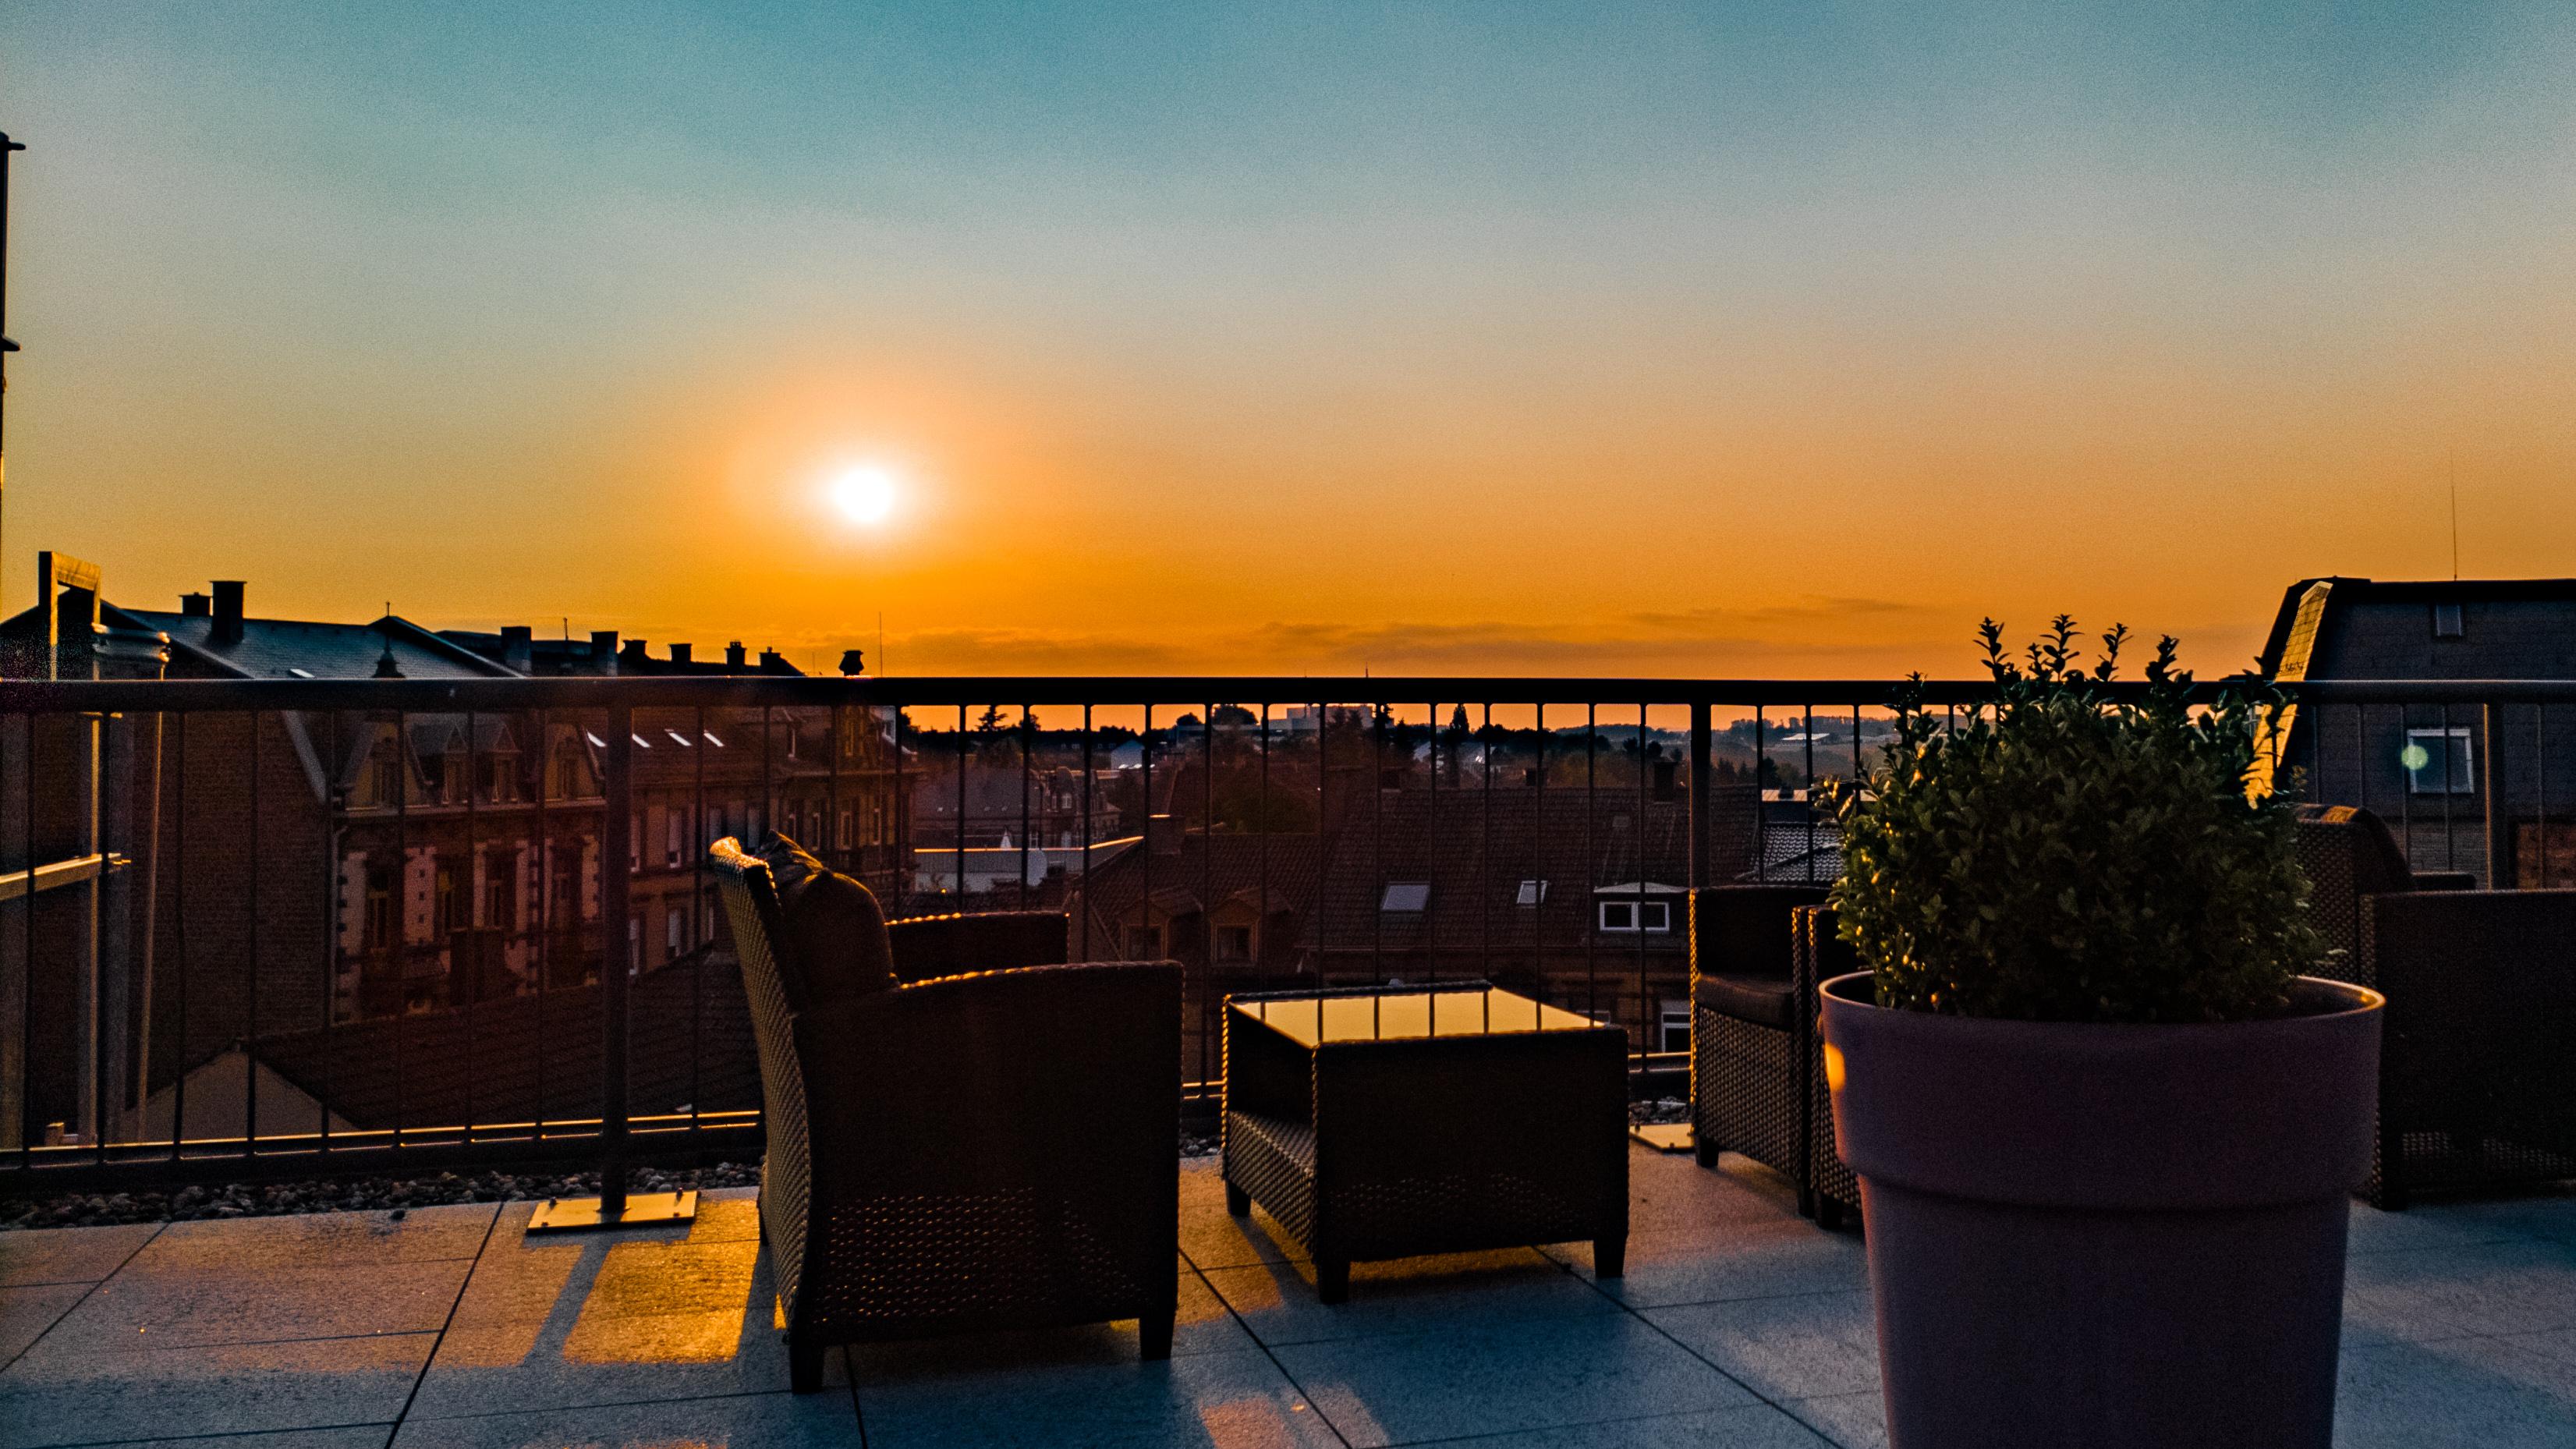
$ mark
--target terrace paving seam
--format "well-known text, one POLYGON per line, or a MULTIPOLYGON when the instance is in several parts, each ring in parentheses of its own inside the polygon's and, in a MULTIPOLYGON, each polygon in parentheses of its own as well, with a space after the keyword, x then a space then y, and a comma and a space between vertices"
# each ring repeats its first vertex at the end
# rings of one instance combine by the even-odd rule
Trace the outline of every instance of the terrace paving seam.
MULTIPOLYGON (((29 1352, 94 1294, 100 1286, 112 1279, 167 1228, 166 1222, 134 1246, 109 1273, 89 1282, 83 1293, 62 1309, 45 1328, 4 1362, 0 1362, 0 1373, 5 1373, 29 1352)), ((51 1285, 17 1285, 22 1286, 55 1286, 51 1285)))
MULTIPOLYGON (((1279 1372, 1322 1425, 1347 1449, 1351 1440, 1331 1419, 1322 1406, 1278 1356, 1271 1345, 1261 1339, 1244 1320, 1239 1310, 1208 1280, 1205 1270, 1191 1260, 1190 1271, 1222 1306, 1247 1338, 1252 1341, 1279 1372)), ((862 1424, 862 1444, 865 1449, 864 1424, 862 1424)), ((855 1388, 856 1374, 852 1375, 855 1388)))
POLYGON ((473 1263, 460 1280, 446 1318, 440 1328, 388 1433, 388 1444, 397 1437, 438 1357, 438 1351, 454 1321, 458 1310, 497 1228, 502 1214, 497 1204, 473 1257, 473 1263))

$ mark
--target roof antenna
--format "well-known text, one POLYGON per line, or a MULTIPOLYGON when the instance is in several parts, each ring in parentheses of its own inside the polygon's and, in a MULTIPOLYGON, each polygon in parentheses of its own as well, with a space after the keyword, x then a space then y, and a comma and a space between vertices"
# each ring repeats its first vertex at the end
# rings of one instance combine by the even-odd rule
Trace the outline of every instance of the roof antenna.
POLYGON ((2456 445, 2450 451, 2449 484, 2453 581, 2457 582, 2460 576, 2459 559, 2456 468, 2456 445))

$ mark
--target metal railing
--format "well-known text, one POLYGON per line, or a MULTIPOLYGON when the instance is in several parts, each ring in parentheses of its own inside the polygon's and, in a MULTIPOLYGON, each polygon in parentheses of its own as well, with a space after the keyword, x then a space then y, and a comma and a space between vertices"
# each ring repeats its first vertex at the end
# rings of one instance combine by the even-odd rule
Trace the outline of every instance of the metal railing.
MULTIPOLYGON (((1186 965, 1185 1091, 1203 1105, 1220 1089, 1217 1014, 1226 993, 1306 985, 1483 979, 1628 1029, 1640 1091, 1677 1090, 1689 1023, 1684 890, 1741 879, 1831 880, 1840 870, 1834 830, 1805 803, 1810 782, 1863 768, 1886 733, 1898 680, 1162 677, 666 678, 0 683, 0 1171, 33 1183, 455 1167, 757 1150, 758 1090, 742 1003, 703 859, 712 839, 781 830, 871 885, 897 914, 989 909, 1064 909, 1075 958, 1174 957, 1186 965)), ((2496 887, 2576 884, 2575 682, 2304 684, 2281 783, 2307 797, 2373 808, 2423 868, 2467 870, 2496 887)), ((1925 684, 1922 699, 1955 715, 1991 697, 1982 680, 1925 684)))

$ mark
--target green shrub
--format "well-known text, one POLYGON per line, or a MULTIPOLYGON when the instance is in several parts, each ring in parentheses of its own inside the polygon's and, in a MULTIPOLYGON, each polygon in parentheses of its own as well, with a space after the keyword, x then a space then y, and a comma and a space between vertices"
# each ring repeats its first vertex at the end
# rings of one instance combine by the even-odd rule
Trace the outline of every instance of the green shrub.
POLYGON ((2308 886, 2295 862, 2292 805, 2282 794, 2247 799, 2260 711, 2276 697, 2233 692, 2205 710, 2190 705, 2191 675, 2174 667, 2175 640, 2162 639, 2141 697, 2112 698, 2124 628, 2113 628, 2090 672, 2076 658, 2073 621, 2061 615, 2017 663, 1992 619, 1980 629, 1998 702, 1949 722, 1909 690, 1882 768, 1858 787, 1827 792, 1843 827, 1846 873, 1834 892, 1840 932, 1873 970, 1881 1006, 1979 1017, 2117 1023, 2222 1021, 2261 1016, 2284 1007, 2288 981, 2327 955, 2303 908, 2308 886))

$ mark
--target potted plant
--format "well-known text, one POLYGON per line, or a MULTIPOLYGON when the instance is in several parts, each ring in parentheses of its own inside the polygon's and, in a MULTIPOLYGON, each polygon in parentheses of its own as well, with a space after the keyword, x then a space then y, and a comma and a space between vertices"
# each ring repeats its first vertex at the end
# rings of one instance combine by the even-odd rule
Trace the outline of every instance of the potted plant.
POLYGON ((2004 1445, 2325 1447, 2331 1438, 2349 1193, 2370 1166, 2382 1010, 2376 993, 2300 974, 2327 955, 2306 917, 2289 803, 2254 782, 2266 694, 2239 691, 2200 707, 2166 637, 2137 692, 2113 687, 2125 629, 2110 631, 2091 670, 2078 662, 2073 621, 2063 617, 2017 661, 1991 619, 1981 629, 1997 701, 1954 721, 1905 700, 1882 769, 1835 792, 1847 869, 1834 894, 1840 932, 1870 969, 1824 984, 1822 1024, 1838 1151, 1860 1178, 1891 1444, 1901 1449, 2004 1445))

